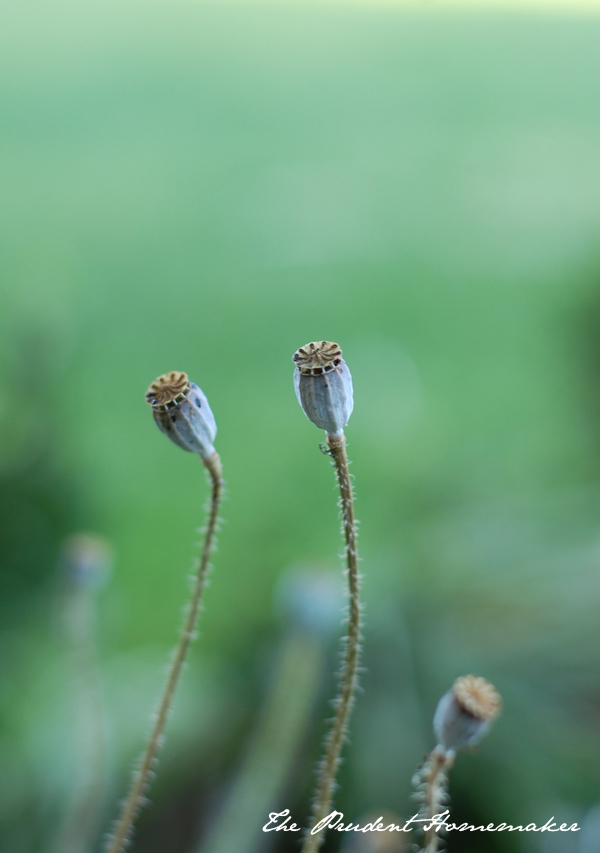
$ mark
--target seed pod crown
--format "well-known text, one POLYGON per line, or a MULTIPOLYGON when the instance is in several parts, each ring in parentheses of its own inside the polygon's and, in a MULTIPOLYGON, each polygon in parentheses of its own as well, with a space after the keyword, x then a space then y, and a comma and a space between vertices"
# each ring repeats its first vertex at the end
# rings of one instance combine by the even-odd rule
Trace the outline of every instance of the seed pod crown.
POLYGON ((494 686, 484 678, 473 675, 457 678, 452 689, 458 703, 463 710, 477 719, 484 721, 496 719, 500 715, 502 701, 498 692, 494 686))
POLYGON ((187 397, 191 389, 191 384, 186 373, 179 371, 172 371, 158 377, 149 387, 146 396, 147 402, 156 410, 168 410, 177 406, 187 397))
POLYGON ((331 372, 342 363, 342 351, 338 344, 330 341, 321 341, 319 342, 311 342, 302 347, 297 350, 292 359, 296 364, 301 374, 315 376, 331 372))

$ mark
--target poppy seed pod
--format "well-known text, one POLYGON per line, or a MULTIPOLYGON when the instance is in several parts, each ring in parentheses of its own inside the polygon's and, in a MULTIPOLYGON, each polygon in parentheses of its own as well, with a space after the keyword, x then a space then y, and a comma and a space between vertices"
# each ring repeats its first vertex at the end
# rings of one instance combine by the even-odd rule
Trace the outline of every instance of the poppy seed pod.
POLYGON ((160 430, 168 436, 173 442, 186 451, 197 452, 204 460, 210 457, 216 452, 213 443, 217 430, 216 422, 205 395, 196 384, 190 382, 186 373, 174 371, 159 376, 150 386, 146 394, 146 400, 151 405, 155 421, 160 430))
POLYGON ((485 679, 474 675, 469 675, 458 678, 451 689, 440 700, 435 712, 433 725, 438 744, 448 751, 477 744, 489 730, 494 720, 499 716, 501 709, 501 697, 492 684, 485 679))
POLYGON ((297 350, 293 357, 296 367, 294 375, 294 385, 297 398, 305 414, 318 427, 325 430, 331 436, 338 436, 348 421, 353 409, 353 391, 351 374, 342 356, 342 351, 337 343, 326 341, 308 343, 297 350))

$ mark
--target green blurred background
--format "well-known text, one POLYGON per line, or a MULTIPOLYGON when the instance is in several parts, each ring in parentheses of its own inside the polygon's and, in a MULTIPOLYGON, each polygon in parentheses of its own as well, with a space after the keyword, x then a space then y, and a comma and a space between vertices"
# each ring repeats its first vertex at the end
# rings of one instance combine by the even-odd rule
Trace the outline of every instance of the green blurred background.
MULTIPOLYGON (((5 853, 68 852, 57 842, 86 761, 77 693, 87 682, 74 676, 59 555, 64 537, 81 530, 104 536, 113 552, 113 571, 88 601, 100 682, 96 732, 105 728, 104 793, 96 796, 98 839, 114 817, 148 726, 181 618, 208 490, 200 464, 159 435, 143 397, 148 384, 164 370, 186 370, 207 394, 217 419, 228 497, 201 629, 177 702, 156 781, 133 848, 140 853, 198 853, 218 848, 227 853, 298 850, 298 840, 260 832, 268 810, 288 808, 304 823, 339 650, 341 600, 332 577, 341 577, 341 544, 333 472, 317 446, 323 438, 293 398, 291 357, 297 346, 322 337, 340 342, 355 380, 355 410, 347 430, 356 486, 365 599, 364 672, 336 803, 350 820, 372 812, 411 815, 410 778, 433 741, 430 720, 438 698, 458 675, 474 672, 492 680, 504 696, 505 714, 477 753, 461 755, 451 781, 455 817, 480 822, 578 820, 586 832, 548 839, 521 834, 449 838, 449 850, 594 853, 600 844, 600 523, 600 17, 415 6, 169 2, 94 3, 6 1, 0 35, 1 310, 0 317, 0 655, 0 815, 5 853), (235 791, 248 812, 247 831, 233 841, 235 791), (315 671, 293 674, 299 661, 315 671)), ((331 833, 325 851, 358 849, 331 833)))

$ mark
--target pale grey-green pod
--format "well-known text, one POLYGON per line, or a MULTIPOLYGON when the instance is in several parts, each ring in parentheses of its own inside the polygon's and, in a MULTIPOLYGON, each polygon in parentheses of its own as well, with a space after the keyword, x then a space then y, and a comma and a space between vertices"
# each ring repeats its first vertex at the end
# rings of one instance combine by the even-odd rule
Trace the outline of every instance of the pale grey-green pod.
POLYGON ((339 435, 348 422, 353 409, 353 391, 351 374, 342 356, 342 351, 338 344, 330 341, 309 342, 297 350, 293 357, 296 367, 294 375, 294 386, 297 398, 305 414, 315 425, 324 430, 331 436, 339 435))
POLYGON ((485 736, 500 713, 501 709, 501 697, 493 685, 485 679, 474 675, 469 675, 458 678, 450 691, 443 695, 438 704, 434 715, 433 728, 439 745, 448 751, 475 745, 485 736))
POLYGON ((217 431, 216 422, 205 395, 195 383, 190 382, 186 373, 174 371, 159 376, 150 386, 146 394, 146 400, 151 405, 155 421, 160 430, 164 433, 177 445, 187 451, 199 453, 204 460, 216 453, 213 444, 217 431))

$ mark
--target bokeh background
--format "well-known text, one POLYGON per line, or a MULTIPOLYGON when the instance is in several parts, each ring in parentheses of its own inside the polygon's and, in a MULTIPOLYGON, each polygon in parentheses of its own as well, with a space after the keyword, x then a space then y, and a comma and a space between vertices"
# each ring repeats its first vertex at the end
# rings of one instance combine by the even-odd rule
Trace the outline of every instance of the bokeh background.
MULTIPOLYGON (((205 389, 217 418, 228 493, 205 611, 134 848, 138 853, 287 853, 298 849, 298 835, 260 831, 269 811, 287 808, 304 823, 338 660, 343 610, 341 542, 333 472, 293 394, 291 354, 314 338, 339 341, 355 379, 355 409, 347 433, 356 486, 365 599, 364 672, 336 802, 347 817, 414 814, 410 778, 433 742, 430 720, 438 698, 458 675, 474 672, 493 680, 505 699, 504 715, 476 753, 461 755, 451 777, 455 818, 483 822, 579 821, 585 831, 546 838, 528 833, 449 837, 448 850, 589 853, 600 850, 600 77, 599 10, 499 8, 490 5, 305 3, 27 0, 4 3, 0 35, 1 171, 0 453, 1 843, 5 853, 93 853, 114 816, 146 734, 181 619, 208 491, 200 463, 159 435, 143 397, 148 384, 164 370, 185 370, 205 389), (91 533, 87 566, 74 575, 67 536, 91 533)), ((325 851, 375 851, 367 846, 332 833, 325 851)))

